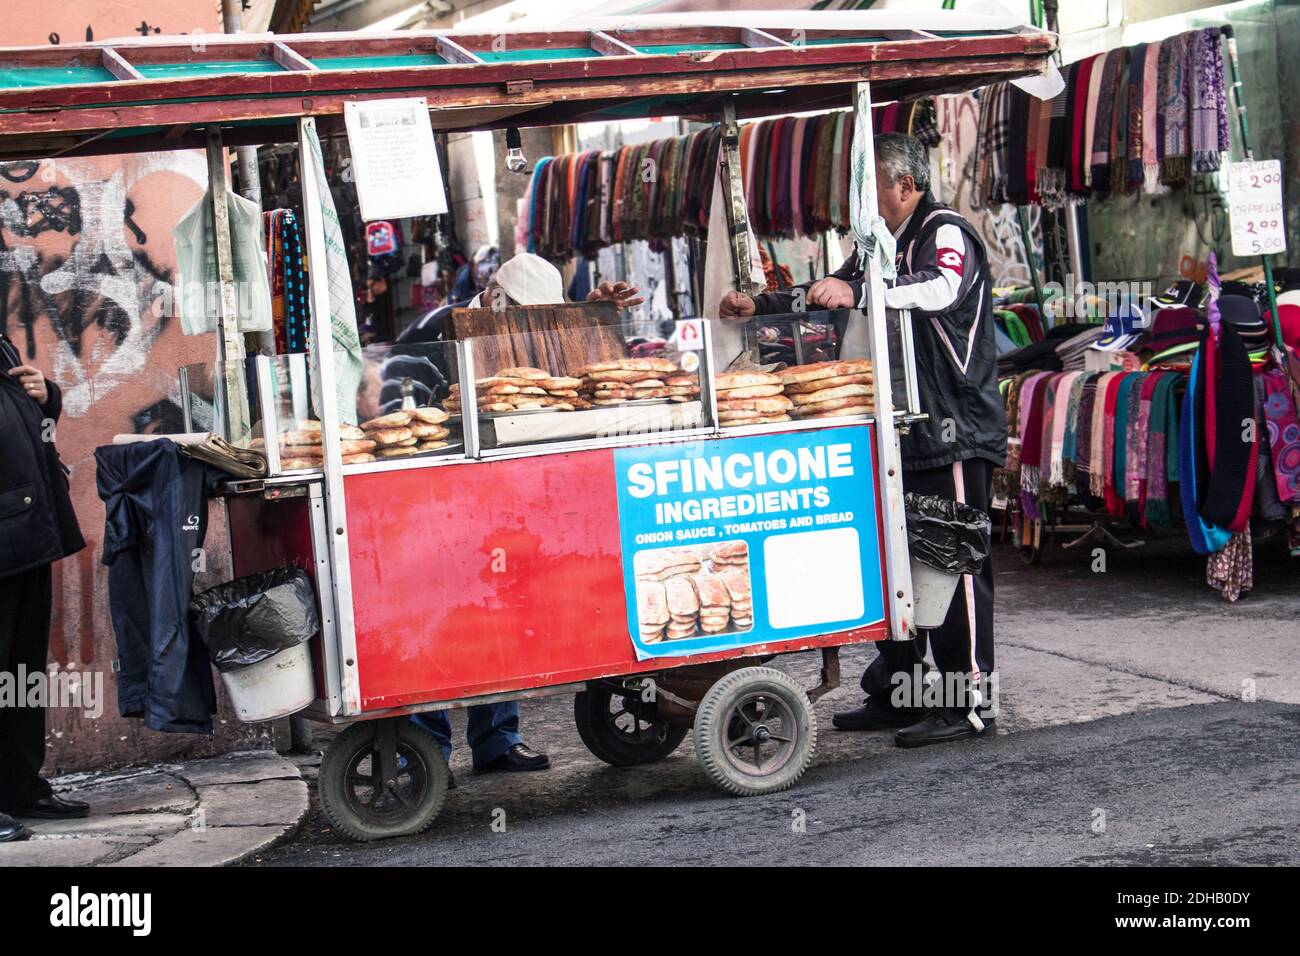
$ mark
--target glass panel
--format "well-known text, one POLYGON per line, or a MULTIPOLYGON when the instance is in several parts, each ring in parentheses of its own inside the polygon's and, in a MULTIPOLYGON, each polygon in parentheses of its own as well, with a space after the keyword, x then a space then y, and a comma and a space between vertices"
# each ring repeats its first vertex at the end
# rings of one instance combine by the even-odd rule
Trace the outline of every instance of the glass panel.
MULTIPOLYGON (((344 465, 366 464, 393 459, 463 454, 464 447, 459 425, 441 406, 457 376, 454 342, 369 347, 363 351, 361 376, 352 402, 340 401, 340 439, 344 465)), ((323 454, 321 428, 306 354, 245 358, 240 370, 246 389, 247 404, 244 415, 249 427, 243 439, 231 438, 226 422, 224 395, 227 387, 222 363, 203 363, 181 369, 182 403, 194 431, 213 431, 244 447, 267 451, 265 436, 272 428, 278 436, 279 467, 268 454, 269 474, 320 471, 323 454)), ((342 352, 335 368, 342 368, 342 352)))
MULTIPOLYGON (((764 368, 774 367, 769 374, 776 377, 768 384, 757 378, 730 378, 719 380, 727 385, 718 391, 719 417, 724 427, 804 421, 870 414, 874 411, 874 376, 869 362, 860 358, 835 369, 824 363, 841 362, 840 345, 852 313, 849 309, 757 316, 748 330, 750 340, 758 343, 758 364, 764 368), (803 374, 791 374, 791 369, 820 364, 821 368, 805 370, 803 374), (770 392, 779 378, 781 391, 770 392)), ((891 390, 895 414, 915 411, 909 397, 909 383, 914 367, 910 357, 910 341, 905 341, 900 313, 887 309, 886 317, 890 356, 891 390)))
MULTIPOLYGON (((637 337, 633 324, 618 321, 586 327, 541 328, 548 310, 527 315, 538 331, 480 336, 470 339, 475 372, 480 446, 485 451, 531 445, 627 436, 631 442, 657 433, 682 431, 702 426, 699 374, 701 351, 680 350, 675 343, 637 337)), ((448 408, 460 409, 460 388, 453 389, 448 408)))

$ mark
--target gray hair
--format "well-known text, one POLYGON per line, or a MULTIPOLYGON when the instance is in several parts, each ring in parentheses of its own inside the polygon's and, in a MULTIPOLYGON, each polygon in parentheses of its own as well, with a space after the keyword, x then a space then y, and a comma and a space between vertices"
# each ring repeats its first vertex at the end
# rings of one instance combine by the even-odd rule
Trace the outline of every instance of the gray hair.
POLYGON ((874 142, 876 161, 886 176, 886 185, 894 185, 902 175, 910 175, 913 179, 917 189, 923 192, 930 188, 930 167, 926 149, 917 138, 901 133, 885 133, 874 136, 874 142))

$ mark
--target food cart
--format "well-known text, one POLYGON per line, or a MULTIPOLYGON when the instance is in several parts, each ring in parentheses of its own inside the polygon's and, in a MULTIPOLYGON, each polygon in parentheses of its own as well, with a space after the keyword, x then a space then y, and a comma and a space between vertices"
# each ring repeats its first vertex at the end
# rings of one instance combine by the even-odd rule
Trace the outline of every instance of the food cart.
MULTIPOLYGON (((457 387, 460 416, 438 421, 447 438, 422 453, 344 463, 349 407, 333 401, 342 373, 331 347, 325 208, 318 172, 319 138, 340 132, 346 103, 425 97, 435 130, 474 130, 672 115, 721 119, 723 177, 735 274, 751 274, 736 148, 738 118, 854 105, 868 117, 871 101, 959 91, 1049 70, 1055 36, 993 16, 796 13, 792 14, 636 18, 551 31, 166 37, 0 51, 0 160, 203 147, 213 182, 225 182, 228 145, 299 143, 313 332, 309 356, 247 356, 238 331, 223 189, 210 190, 217 236, 217 355, 213 377, 220 430, 239 444, 262 439, 270 467, 265 478, 229 482, 224 496, 236 575, 293 564, 311 572, 323 622, 312 646, 317 696, 301 715, 346 727, 325 753, 320 776, 321 804, 342 833, 362 840, 421 832, 433 822, 446 796, 450 775, 435 741, 406 718, 417 712, 572 693, 579 734, 594 755, 616 766, 650 762, 671 753, 689 732, 710 779, 732 795, 764 794, 792 786, 811 760, 816 731, 811 701, 836 685, 840 645, 909 637, 914 622, 897 436, 917 414, 908 318, 883 309, 883 279, 872 269, 863 304, 846 316, 765 318, 804 357, 868 362, 875 410, 797 420, 722 420, 717 377, 735 356, 719 351, 709 322, 683 325, 665 367, 619 366, 617 318, 592 319, 592 336, 615 350, 588 354, 584 373, 637 371, 663 386, 673 374, 695 376, 676 401, 623 402, 550 414, 527 408, 474 414, 497 372, 484 356, 545 354, 545 333, 515 332, 426 345, 424 354, 371 351, 361 357, 360 379, 398 358, 436 364, 457 387), (763 662, 778 654, 813 649, 823 654, 822 682, 809 690, 763 662), (284 433, 305 419, 319 418, 321 462, 308 468, 282 454, 284 433), (804 355, 805 333, 847 329, 833 353, 804 355)), ((576 369, 542 368, 559 379, 576 369)))

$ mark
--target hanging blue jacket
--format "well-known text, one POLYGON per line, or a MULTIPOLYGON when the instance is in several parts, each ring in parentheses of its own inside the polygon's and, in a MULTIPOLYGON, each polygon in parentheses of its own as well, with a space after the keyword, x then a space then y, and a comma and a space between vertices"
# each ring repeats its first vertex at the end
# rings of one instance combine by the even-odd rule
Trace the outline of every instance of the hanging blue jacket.
POLYGON ((121 716, 143 718, 147 727, 160 732, 211 734, 216 694, 206 648, 191 631, 187 608, 192 595, 196 551, 203 546, 207 522, 208 488, 224 476, 217 470, 181 454, 173 442, 165 439, 96 448, 98 494, 106 506, 103 563, 109 566, 109 603, 119 656, 118 695, 121 716))

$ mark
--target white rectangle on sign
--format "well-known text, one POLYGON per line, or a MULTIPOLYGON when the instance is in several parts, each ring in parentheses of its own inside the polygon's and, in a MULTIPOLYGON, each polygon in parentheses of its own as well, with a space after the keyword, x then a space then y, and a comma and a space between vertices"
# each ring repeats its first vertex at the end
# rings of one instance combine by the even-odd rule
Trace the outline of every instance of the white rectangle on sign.
POLYGON ((1281 163, 1277 160, 1234 162, 1230 167, 1229 192, 1229 209, 1233 254, 1241 256, 1266 255, 1284 253, 1286 249, 1283 204, 1281 163))
POLYGON ((680 351, 697 351, 703 349, 703 319, 687 319, 677 321, 675 343, 680 351))
POLYGON ((345 119, 361 215, 367 222, 447 213, 446 197, 426 100, 421 97, 345 103, 345 119))
POLYGON ((858 620, 864 612, 859 536, 856 529, 850 527, 770 536, 764 540, 764 560, 768 621, 773 628, 790 628, 858 620))

